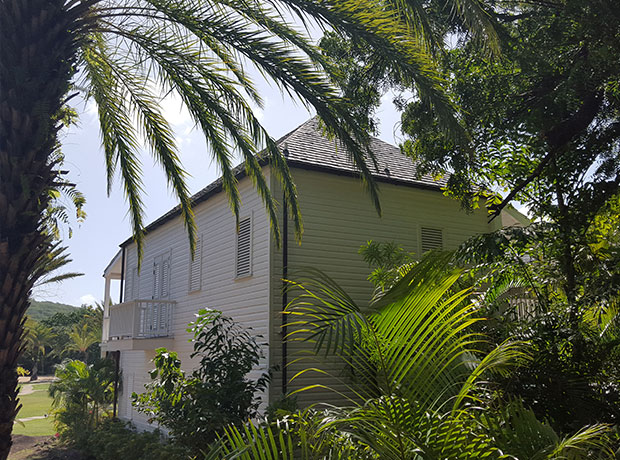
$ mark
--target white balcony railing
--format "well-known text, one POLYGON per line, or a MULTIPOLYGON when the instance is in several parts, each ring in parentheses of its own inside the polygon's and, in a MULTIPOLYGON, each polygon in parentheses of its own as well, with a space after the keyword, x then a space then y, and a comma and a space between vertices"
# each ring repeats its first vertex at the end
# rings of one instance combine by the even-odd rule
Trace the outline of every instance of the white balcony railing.
POLYGON ((141 339, 161 337, 167 337, 172 335, 172 316, 176 302, 167 300, 135 300, 110 306, 109 311, 109 340, 114 340, 130 338, 133 339, 141 339))

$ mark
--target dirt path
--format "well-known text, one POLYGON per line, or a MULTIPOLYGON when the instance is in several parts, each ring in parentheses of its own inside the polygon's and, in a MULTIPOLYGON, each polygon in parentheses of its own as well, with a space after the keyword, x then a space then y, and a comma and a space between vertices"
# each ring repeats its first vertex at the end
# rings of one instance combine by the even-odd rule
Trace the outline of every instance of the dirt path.
POLYGON ((35 416, 23 418, 17 419, 21 422, 25 422, 33 420, 48 418, 48 415, 43 415, 41 416, 35 416))
POLYGON ((9 456, 9 460, 23 460, 32 458, 35 451, 38 450, 40 445, 51 439, 49 436, 36 436, 14 435, 12 437, 13 444, 9 456))
POLYGON ((34 385, 32 384, 26 384, 21 387, 19 395, 26 395, 30 394, 34 392, 34 385))

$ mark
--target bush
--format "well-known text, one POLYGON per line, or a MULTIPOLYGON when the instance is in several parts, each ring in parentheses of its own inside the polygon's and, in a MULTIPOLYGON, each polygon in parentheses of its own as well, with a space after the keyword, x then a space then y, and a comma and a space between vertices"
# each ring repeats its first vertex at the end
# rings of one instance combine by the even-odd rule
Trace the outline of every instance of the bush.
POLYGON ((57 367, 55 375, 59 380, 51 384, 49 388, 50 394, 53 398, 53 405, 56 409, 55 416, 57 428, 63 437, 79 445, 101 421, 109 417, 114 391, 115 368, 113 360, 104 359, 90 365, 78 360, 66 360, 57 367))
POLYGON ((21 377, 30 375, 30 371, 20 366, 18 366, 16 370, 17 374, 21 377))
POLYGON ((76 446, 91 458, 95 460, 179 460, 188 458, 187 450, 180 446, 166 442, 161 433, 157 430, 153 432, 137 432, 131 424, 112 419, 104 421, 94 430, 85 437, 82 444, 76 446))
POLYGON ((181 369, 181 363, 176 353, 161 348, 157 350, 154 360, 155 368, 151 373, 152 382, 146 386, 146 392, 140 395, 133 394, 134 405, 138 411, 148 414, 152 420, 166 427, 175 442, 187 446, 195 453, 207 450, 209 445, 227 425, 239 425, 256 416, 260 400, 256 394, 267 386, 268 375, 264 374, 255 382, 245 377, 259 362, 261 351, 255 337, 219 312, 211 310, 200 310, 195 323, 190 323, 188 331, 193 333, 194 351, 191 356, 201 358, 198 367, 188 377, 181 369))

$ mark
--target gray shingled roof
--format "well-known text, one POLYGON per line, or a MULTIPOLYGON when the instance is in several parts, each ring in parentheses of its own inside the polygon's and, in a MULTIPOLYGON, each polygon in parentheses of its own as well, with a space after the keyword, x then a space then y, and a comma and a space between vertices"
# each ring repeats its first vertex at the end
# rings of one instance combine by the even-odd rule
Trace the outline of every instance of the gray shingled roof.
MULTIPOLYGON (((290 167, 295 167, 320 170, 337 174, 354 175, 358 174, 352 163, 349 159, 345 149, 339 146, 337 141, 328 139, 322 135, 317 117, 307 121, 281 138, 277 142, 280 148, 288 150, 287 161, 290 167)), ((411 159, 402 154, 401 149, 376 138, 372 138, 370 146, 375 155, 379 169, 372 174, 378 181, 396 183, 417 187, 430 188, 439 190, 445 183, 445 178, 437 181, 427 174, 417 178, 415 165, 411 159)), ((192 201, 195 205, 207 199, 212 195, 222 190, 222 180, 219 178, 192 196, 192 201)), ((147 226, 144 231, 151 231, 164 223, 180 214, 180 207, 176 206, 147 226)), ((244 164, 240 164, 233 171, 236 177, 241 178, 245 173, 244 164)), ((134 238, 130 238, 121 244, 122 247, 131 242, 134 238)))
MULTIPOLYGON (((352 173, 356 171, 345 150, 335 141, 331 141, 322 136, 317 118, 313 118, 301 125, 278 141, 281 148, 287 147, 289 153, 287 158, 290 166, 300 166, 307 165, 314 168, 321 168, 344 172, 352 173)), ((378 161, 378 170, 372 174, 380 180, 402 182, 427 187, 438 188, 445 185, 445 179, 438 181, 434 180, 430 175, 424 175, 419 178, 416 177, 416 167, 412 160, 403 154, 400 149, 377 138, 373 138, 371 142, 371 149, 378 161)))

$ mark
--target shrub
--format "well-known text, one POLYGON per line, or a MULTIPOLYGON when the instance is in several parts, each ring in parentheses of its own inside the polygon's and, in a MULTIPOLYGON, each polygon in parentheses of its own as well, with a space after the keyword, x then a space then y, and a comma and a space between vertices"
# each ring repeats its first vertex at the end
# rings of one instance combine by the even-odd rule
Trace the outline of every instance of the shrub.
POLYGON ((110 407, 113 400, 115 370, 114 361, 104 359, 90 365, 78 360, 66 360, 57 367, 55 374, 59 380, 51 384, 49 388, 50 394, 53 398, 53 405, 56 409, 55 416, 57 427, 62 436, 79 445, 89 433, 104 419, 110 415, 110 407))
POLYGON ((20 366, 18 366, 16 370, 17 374, 21 377, 30 375, 30 371, 20 366))
POLYGON ((113 419, 107 419, 85 437, 84 442, 77 447, 95 460, 179 460, 188 458, 187 450, 181 446, 165 442, 165 439, 159 431, 149 432, 137 432, 131 424, 113 419))
POLYGON ((231 319, 214 310, 200 310, 195 322, 190 323, 188 331, 193 333, 193 352, 191 356, 200 358, 199 365, 188 377, 182 369, 177 354, 162 348, 158 349, 154 358, 155 368, 151 373, 152 382, 146 385, 146 392, 140 395, 133 394, 134 405, 138 411, 148 414, 155 421, 169 429, 170 436, 180 444, 188 446, 195 453, 205 450, 223 428, 229 425, 239 425, 256 415, 260 401, 256 394, 267 386, 268 375, 264 374, 256 381, 248 380, 247 375, 259 362, 261 351, 255 337, 240 327, 231 319))

